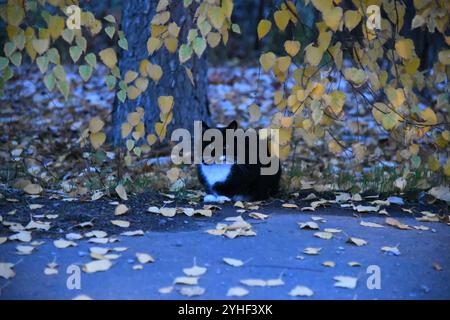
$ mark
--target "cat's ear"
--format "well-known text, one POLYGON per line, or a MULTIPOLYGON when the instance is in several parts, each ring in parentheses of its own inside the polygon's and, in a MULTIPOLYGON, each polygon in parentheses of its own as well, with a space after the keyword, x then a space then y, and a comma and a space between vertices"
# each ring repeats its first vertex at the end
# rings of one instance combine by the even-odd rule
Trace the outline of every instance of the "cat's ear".
POLYGON ((238 128, 238 124, 236 120, 234 120, 228 125, 227 129, 237 130, 236 129, 238 128))
POLYGON ((204 132, 209 129, 210 129, 210 128, 206 122, 204 121, 202 121, 202 132, 204 132))

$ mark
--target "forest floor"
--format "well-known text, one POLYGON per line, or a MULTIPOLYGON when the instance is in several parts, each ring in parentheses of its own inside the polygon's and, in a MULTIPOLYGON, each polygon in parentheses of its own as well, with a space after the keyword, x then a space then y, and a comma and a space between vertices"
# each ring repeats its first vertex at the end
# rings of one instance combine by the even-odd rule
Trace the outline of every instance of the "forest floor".
POLYGON ((130 210, 119 216, 115 215, 116 202, 104 198, 94 201, 83 201, 57 196, 31 197, 19 192, 4 192, 0 204, 0 299, 65 299, 82 298, 105 299, 224 299, 240 297, 246 299, 450 299, 450 229, 445 207, 434 205, 420 205, 404 202, 400 197, 351 199, 345 193, 326 199, 300 195, 292 198, 261 203, 240 203, 206 206, 195 198, 178 201, 167 195, 149 193, 131 197, 125 203, 130 210), (128 221, 131 225, 119 227, 113 224, 112 220, 128 221), (167 208, 178 208, 176 215, 172 212, 167 208))

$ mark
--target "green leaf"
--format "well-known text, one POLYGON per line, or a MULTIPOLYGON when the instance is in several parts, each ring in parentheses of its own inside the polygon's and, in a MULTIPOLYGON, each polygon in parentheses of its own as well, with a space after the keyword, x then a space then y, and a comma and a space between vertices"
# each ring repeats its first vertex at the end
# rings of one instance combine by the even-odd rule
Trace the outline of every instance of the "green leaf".
POLYGON ((191 58, 192 54, 192 47, 188 45, 184 44, 183 43, 180 47, 179 52, 179 59, 181 63, 183 63, 187 61, 191 58))
POLYGON ((10 57, 12 54, 16 49, 16 48, 15 44, 11 42, 7 42, 4 46, 4 52, 7 57, 10 57))
POLYGON ((127 95, 125 90, 120 90, 117 94, 117 96, 122 103, 126 100, 126 97, 127 95))
POLYGON ((202 37, 197 37, 193 42, 193 49, 197 56, 200 58, 203 53, 205 50, 207 45, 205 39, 202 37))
POLYGON ((113 75, 108 75, 106 78, 106 83, 109 89, 109 90, 113 90, 115 88, 117 81, 116 77, 112 76, 113 75))
POLYGON ((22 60, 22 53, 20 52, 15 52, 11 55, 10 59, 13 64, 17 67, 20 67, 22 60))
POLYGON ((54 70, 53 68, 53 73, 57 79, 59 79, 61 81, 65 81, 66 79, 66 73, 63 66, 59 65, 57 66, 55 66, 54 70))
POLYGON ((92 67, 94 68, 95 67, 97 63, 97 59, 95 54, 94 53, 90 53, 88 54, 84 57, 84 58, 87 63, 92 67))
POLYGON ((232 24, 231 29, 232 27, 232 31, 238 34, 241 34, 241 30, 239 25, 237 24, 232 24))
POLYGON ((67 81, 61 80, 57 82, 57 86, 59 90, 63 95, 65 98, 65 100, 67 100, 69 95, 69 83, 67 81))
POLYGON ((124 37, 120 39, 119 38, 118 44, 122 49, 127 50, 128 50, 128 42, 126 38, 124 37))
POLYGON ((105 20, 111 23, 114 23, 115 25, 116 21, 116 20, 114 16, 110 14, 110 15, 105 16, 104 19, 105 20))
POLYGON ((3 72, 3 78, 5 82, 6 82, 13 77, 14 74, 11 68, 9 66, 5 68, 3 72))
POLYGON ((60 56, 58 50, 56 48, 52 48, 47 51, 46 55, 52 63, 57 65, 60 64, 60 56))
POLYGON ((0 57, 0 71, 4 69, 9 65, 9 61, 8 59, 4 57, 0 57))
POLYGON ((51 91, 54 89, 56 82, 56 80, 53 74, 52 73, 48 73, 50 74, 45 75, 44 79, 44 83, 48 90, 51 91))
POLYGON ((37 64, 39 69, 40 69, 41 73, 45 73, 47 71, 49 62, 49 58, 46 56, 41 56, 37 58, 36 61, 37 64))
POLYGON ((79 73, 82 78, 85 82, 89 80, 92 74, 92 67, 88 65, 81 65, 79 68, 79 73))
POLYGON ((78 46, 72 46, 71 48, 70 46, 69 52, 71 57, 75 64, 78 61, 82 53, 82 49, 78 46))
POLYGON ((115 31, 115 27, 113 26, 109 26, 104 29, 107 34, 111 40, 113 38, 115 31))

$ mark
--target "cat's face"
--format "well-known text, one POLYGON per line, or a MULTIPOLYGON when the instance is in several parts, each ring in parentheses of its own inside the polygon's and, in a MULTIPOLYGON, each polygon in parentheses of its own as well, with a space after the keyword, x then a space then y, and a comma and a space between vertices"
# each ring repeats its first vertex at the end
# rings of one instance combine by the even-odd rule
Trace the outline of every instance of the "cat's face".
MULTIPOLYGON (((227 130, 231 130, 235 131, 238 127, 237 121, 233 121, 227 126, 221 126, 213 128, 219 130, 222 135, 223 141, 223 145, 221 146, 222 150, 222 155, 219 159, 219 155, 216 152, 217 148, 214 148, 214 139, 211 141, 205 141, 205 138, 203 139, 202 144, 202 151, 204 156, 202 160, 204 164, 210 164, 224 162, 222 163, 231 162, 235 161, 232 159, 226 158, 227 151, 231 146, 230 142, 227 143, 226 134, 227 130), (212 157, 205 156, 210 154, 212 157)), ((209 129, 211 129, 206 123, 202 122, 202 126, 203 134, 209 129)))

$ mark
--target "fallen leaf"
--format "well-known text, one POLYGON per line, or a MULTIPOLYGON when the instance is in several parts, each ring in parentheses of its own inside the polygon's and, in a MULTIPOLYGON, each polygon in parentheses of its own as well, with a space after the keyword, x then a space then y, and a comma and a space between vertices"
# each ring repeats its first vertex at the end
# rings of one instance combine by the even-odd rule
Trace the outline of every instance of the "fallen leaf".
POLYGON ((121 235, 126 236, 143 236, 144 234, 143 230, 135 230, 137 231, 132 231, 122 232, 121 235))
POLYGON ((352 208, 358 212, 364 213, 367 212, 378 212, 380 208, 379 206, 369 206, 359 205, 357 206, 352 206, 354 207, 352 208))
POLYGON ((160 209, 158 207, 154 206, 150 206, 147 210, 149 212, 158 214, 160 213, 160 209))
POLYGON ((394 247, 384 246, 380 249, 383 251, 393 255, 397 256, 401 254, 398 248, 399 247, 394 247))
POLYGON ((115 190, 116 192, 122 200, 127 201, 128 199, 126 191, 122 184, 120 184, 116 186, 115 190))
POLYGON ((112 265, 111 261, 106 259, 102 260, 98 260, 94 261, 88 263, 83 266, 83 271, 87 273, 93 273, 103 271, 107 271, 112 265))
POLYGON ((349 263, 348 261, 348 265, 351 267, 359 267, 362 265, 358 262, 354 261, 350 261, 349 263))
POLYGON ((21 231, 9 237, 9 240, 18 240, 22 242, 30 242, 32 238, 31 236, 31 232, 27 231, 21 231))
POLYGON ((119 204, 115 209, 115 213, 113 213, 117 216, 125 214, 127 211, 128 213, 129 208, 125 205, 123 204, 119 204))
POLYGON ((163 216, 168 217, 174 217, 176 214, 176 208, 174 208, 162 207, 161 209, 160 207, 160 212, 163 216))
POLYGON ((240 267, 240 266, 244 265, 244 262, 240 260, 231 258, 223 258, 223 260, 225 263, 234 267, 240 267))
POLYGON ((282 203, 282 207, 287 208, 295 209, 299 209, 299 207, 295 204, 288 203, 284 203, 283 205, 282 203))
POLYGON ((319 230, 319 225, 315 222, 306 222, 304 223, 298 223, 298 224, 300 228, 301 229, 318 230, 319 230))
POLYGON ((403 230, 408 230, 412 229, 411 227, 405 224, 404 224, 393 218, 388 217, 388 218, 385 219, 385 223, 389 225, 397 228, 403 230))
POLYGON ((109 221, 114 225, 122 228, 128 228, 130 226, 130 222, 129 221, 119 220, 113 220, 109 221))
POLYGON ((349 237, 347 241, 347 243, 353 244, 357 246, 362 246, 367 245, 367 241, 366 241, 362 239, 353 237, 349 237))
POLYGON ((251 212, 250 214, 249 212, 249 217, 260 220, 264 220, 268 217, 270 216, 268 215, 256 212, 251 212))
POLYGON ((184 268, 183 271, 187 276, 195 277, 203 275, 207 270, 207 268, 201 267, 194 265, 193 267, 189 268, 184 268))
POLYGON ((17 253, 17 254, 24 255, 30 255, 33 251, 35 248, 32 246, 28 246, 20 245, 16 247, 17 253))
POLYGON ((205 290, 204 288, 197 286, 193 287, 183 287, 180 289, 180 293, 185 296, 191 297, 194 296, 199 296, 204 294, 205 290))
POLYGON ((330 267, 330 268, 335 267, 336 263, 332 261, 324 261, 322 264, 323 266, 330 267))
POLYGON ((361 220, 360 225, 367 227, 378 228, 382 228, 385 226, 375 223, 371 222, 362 221, 361 220))
POLYGON ((314 293, 312 290, 305 286, 296 286, 296 287, 292 289, 289 293, 290 297, 291 296, 297 297, 295 296, 309 297, 313 295, 314 293))
POLYGON ((356 287, 357 283, 357 278, 346 276, 338 276, 334 277, 334 280, 337 281, 334 285, 336 287, 344 288, 353 289, 356 287))
POLYGON ((136 256, 138 260, 141 264, 152 263, 155 261, 153 257, 150 255, 146 253, 136 253, 136 256))
POLYGON ((322 239, 328 240, 332 238, 333 237, 333 233, 325 232, 318 232, 314 233, 314 235, 315 236, 322 239))
POLYGON ((64 239, 60 239, 58 240, 53 241, 54 246, 61 249, 66 248, 72 246, 74 247, 78 245, 75 242, 66 240, 64 239))
POLYGON ((308 247, 303 250, 303 253, 310 255, 318 255, 320 252, 322 248, 318 248, 308 247))
POLYGON ((241 283, 246 285, 249 286, 258 286, 262 287, 266 286, 266 281, 261 279, 247 279, 243 280, 240 280, 241 283))
POLYGON ((167 286, 169 287, 165 287, 158 289, 158 292, 162 294, 168 294, 172 292, 174 288, 173 286, 167 286))
POLYGON ((6 263, 0 262, 0 277, 7 279, 13 278, 15 275, 15 273, 13 269, 14 265, 15 264, 10 263, 6 263))
POLYGON ((227 293, 227 296, 231 296, 240 297, 245 296, 249 294, 249 291, 246 289, 242 287, 233 287, 229 289, 227 293))
POLYGON ((197 285, 198 283, 198 278, 196 277, 186 277, 182 276, 184 277, 179 277, 175 278, 174 283, 175 284, 193 285, 197 285))
POLYGON ((236 201, 234 204, 235 207, 239 207, 245 209, 245 207, 242 201, 236 201))
POLYGON ((436 271, 442 271, 443 269, 442 267, 439 263, 435 262, 434 261, 433 266, 436 271))

